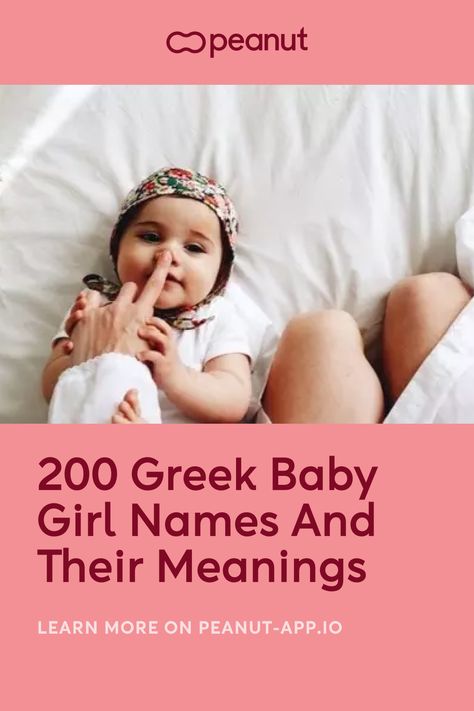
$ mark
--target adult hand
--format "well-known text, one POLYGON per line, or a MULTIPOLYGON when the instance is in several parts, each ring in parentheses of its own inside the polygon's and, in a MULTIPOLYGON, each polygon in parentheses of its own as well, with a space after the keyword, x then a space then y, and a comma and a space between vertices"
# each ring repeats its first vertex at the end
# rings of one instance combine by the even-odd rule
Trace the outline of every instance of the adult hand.
POLYGON ((170 252, 165 251, 159 257, 155 267, 140 295, 136 299, 137 285, 131 282, 123 285, 116 299, 113 303, 100 308, 100 294, 96 292, 89 293, 87 303, 80 318, 74 326, 71 336, 73 347, 71 358, 72 364, 76 365, 102 354, 112 352, 116 352, 134 356, 137 352, 142 351, 147 347, 147 343, 138 335, 138 331, 153 315, 153 308, 161 292, 168 273, 171 260, 170 252))

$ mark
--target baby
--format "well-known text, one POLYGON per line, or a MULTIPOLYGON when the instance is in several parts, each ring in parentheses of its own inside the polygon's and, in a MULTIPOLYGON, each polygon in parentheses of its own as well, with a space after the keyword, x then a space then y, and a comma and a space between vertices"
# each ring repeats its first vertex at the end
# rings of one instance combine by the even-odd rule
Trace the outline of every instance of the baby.
MULTIPOLYGON (((137 333, 148 346, 135 354, 138 360, 148 365, 155 383, 163 422, 240 422, 247 413, 251 397, 251 353, 244 325, 234 305, 223 295, 232 267, 238 224, 235 209, 224 188, 200 173, 169 167, 154 173, 141 182, 125 199, 111 236, 110 253, 120 284, 131 282, 137 286, 137 296, 142 292, 158 261, 168 269, 161 292, 155 303, 154 315, 137 333)), ((70 335, 88 309, 88 294, 82 291, 54 339, 52 353, 43 371, 43 392, 49 401, 59 378, 65 378, 73 363, 70 335)), ((124 383, 121 397, 109 420, 115 423, 143 423, 137 392, 124 383)), ((88 275, 84 280, 88 287, 102 293, 104 302, 113 301, 121 287, 95 275, 88 275)))

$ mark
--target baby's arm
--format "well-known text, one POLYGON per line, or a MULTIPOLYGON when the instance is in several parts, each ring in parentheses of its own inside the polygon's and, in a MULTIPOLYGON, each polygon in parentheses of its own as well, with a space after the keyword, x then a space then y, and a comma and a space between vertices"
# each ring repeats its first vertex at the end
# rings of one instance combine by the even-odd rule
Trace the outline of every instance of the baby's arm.
POLYGON ((50 356, 43 370, 42 379, 42 391, 47 403, 51 400, 52 394, 59 377, 62 373, 72 365, 70 354, 65 352, 66 344, 68 343, 67 339, 60 339, 54 345, 50 356))
POLYGON ((179 358, 171 329, 162 319, 153 318, 138 334, 149 342, 151 350, 138 354, 139 359, 150 364, 156 384, 183 414, 196 421, 229 423, 241 421, 248 409, 251 393, 250 364, 247 356, 240 353, 227 354, 213 358, 206 363, 203 372, 184 366, 179 358))
MULTIPOLYGON (((56 384, 60 375, 67 369, 73 365, 71 357, 73 346, 71 341, 67 337, 56 340, 49 358, 43 370, 42 379, 42 393, 48 403, 50 401, 56 384)), ((87 293, 84 289, 78 295, 71 309, 64 325, 65 332, 70 336, 75 326, 81 318, 87 306, 87 293)))
POLYGON ((249 405, 251 389, 249 360, 245 355, 236 353, 225 355, 214 358, 206 364, 203 373, 183 366, 181 374, 176 380, 172 379, 169 384, 164 390, 167 396, 185 415, 199 422, 216 422, 227 423, 240 422, 246 414, 249 405))

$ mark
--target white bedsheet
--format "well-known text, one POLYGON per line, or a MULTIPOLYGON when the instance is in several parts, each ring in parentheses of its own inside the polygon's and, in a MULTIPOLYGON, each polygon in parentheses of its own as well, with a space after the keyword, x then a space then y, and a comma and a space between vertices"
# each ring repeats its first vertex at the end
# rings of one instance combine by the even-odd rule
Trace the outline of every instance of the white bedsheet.
MULTIPOLYGON (((421 365, 397 401, 385 420, 385 424, 435 424, 474 423, 474 299, 471 299, 449 328, 447 332, 421 365)), ((455 228, 457 265, 459 274, 465 283, 474 289, 474 208, 470 208, 458 221, 455 228)))
POLYGON ((188 86, 86 87, 0 87, 0 314, 3 333, 0 355, 0 422, 43 422, 47 412, 40 393, 39 378, 51 338, 86 272, 107 270, 107 240, 120 201, 129 188, 154 169, 164 165, 189 166, 218 178, 232 194, 241 215, 241 235, 234 278, 281 328, 293 314, 317 308, 334 307, 349 310, 357 319, 369 348, 378 341, 385 295, 400 278, 409 274, 439 270, 456 271, 454 224, 474 199, 474 87, 245 86, 188 86))

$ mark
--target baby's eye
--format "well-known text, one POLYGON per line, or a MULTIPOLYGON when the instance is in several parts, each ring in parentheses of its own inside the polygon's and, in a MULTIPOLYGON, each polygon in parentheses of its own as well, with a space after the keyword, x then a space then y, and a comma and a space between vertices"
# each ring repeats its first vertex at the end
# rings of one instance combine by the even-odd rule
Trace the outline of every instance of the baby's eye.
POLYGON ((199 243, 190 243, 186 245, 187 252, 188 251, 194 253, 204 253, 205 251, 204 247, 199 243))
POLYGON ((158 233, 154 232, 146 232, 140 234, 140 238, 144 241, 150 243, 157 243, 161 241, 161 237, 158 233))

